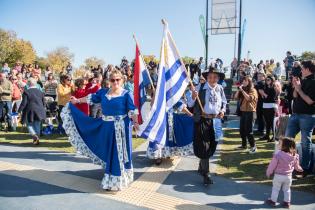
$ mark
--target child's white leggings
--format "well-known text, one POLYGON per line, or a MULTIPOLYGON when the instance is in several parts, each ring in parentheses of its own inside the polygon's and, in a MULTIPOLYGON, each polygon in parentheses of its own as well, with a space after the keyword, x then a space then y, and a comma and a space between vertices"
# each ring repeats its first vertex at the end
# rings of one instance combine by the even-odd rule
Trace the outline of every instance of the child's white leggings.
POLYGON ((284 195, 284 201, 286 202, 290 202, 291 200, 291 192, 290 188, 292 183, 292 176, 285 175, 281 175, 275 174, 273 179, 273 183, 271 199, 273 202, 277 202, 277 200, 279 192, 281 189, 282 188, 284 195))

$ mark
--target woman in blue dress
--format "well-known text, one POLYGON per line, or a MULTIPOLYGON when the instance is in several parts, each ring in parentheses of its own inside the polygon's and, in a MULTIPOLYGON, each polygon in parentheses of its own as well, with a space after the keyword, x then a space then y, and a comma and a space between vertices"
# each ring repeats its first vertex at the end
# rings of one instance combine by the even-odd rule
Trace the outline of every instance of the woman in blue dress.
POLYGON ((193 134, 194 122, 192 116, 194 115, 188 110, 184 99, 181 99, 173 108, 168 111, 167 116, 167 133, 165 145, 161 145, 154 141, 150 141, 147 150, 147 157, 150 159, 154 159, 156 165, 161 164, 163 158, 168 158, 176 156, 185 156, 193 154, 193 147, 192 143, 193 139, 193 134))
POLYGON ((126 90, 122 88, 123 76, 120 71, 114 70, 110 76, 110 84, 111 88, 107 89, 101 89, 96 93, 83 98, 71 98, 71 103, 68 103, 62 112, 63 126, 68 136, 71 143, 79 153, 92 159, 95 164, 103 165, 105 173, 101 183, 103 189, 110 190, 120 190, 133 181, 132 150, 132 127, 131 120, 132 118, 135 129, 138 129, 137 116, 138 112, 133 102, 131 94, 126 90), (91 118, 85 115, 73 105, 77 103, 101 103, 103 116, 97 119, 91 118))

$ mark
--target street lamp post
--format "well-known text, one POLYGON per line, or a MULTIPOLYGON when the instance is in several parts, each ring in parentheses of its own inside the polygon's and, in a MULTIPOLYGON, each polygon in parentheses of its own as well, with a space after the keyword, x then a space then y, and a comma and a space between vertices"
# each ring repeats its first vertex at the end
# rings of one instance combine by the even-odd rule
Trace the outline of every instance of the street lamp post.
POLYGON ((240 0, 239 16, 239 26, 238 41, 238 65, 240 65, 241 58, 241 54, 242 40, 241 42, 242 36, 241 38, 242 34, 241 36, 242 24, 242 0, 240 0))
POLYGON ((206 55, 205 62, 205 71, 207 70, 208 64, 208 27, 209 29, 208 24, 208 0, 206 0, 206 38, 205 43, 206 47, 205 45, 206 49, 206 53, 205 57, 206 55))

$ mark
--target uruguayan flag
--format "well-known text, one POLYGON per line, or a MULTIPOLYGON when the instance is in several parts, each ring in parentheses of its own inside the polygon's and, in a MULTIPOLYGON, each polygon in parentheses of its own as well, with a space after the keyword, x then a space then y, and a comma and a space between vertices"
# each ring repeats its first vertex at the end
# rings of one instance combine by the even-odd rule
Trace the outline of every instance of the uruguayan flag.
POLYGON ((189 82, 185 67, 181 60, 169 30, 167 24, 164 24, 164 30, 162 42, 161 52, 161 56, 158 73, 158 80, 153 105, 145 122, 140 126, 140 130, 138 131, 138 135, 151 141, 155 141, 164 146, 166 139, 166 119, 167 111, 173 107, 181 98, 189 82))
POLYGON ((145 113, 144 109, 144 105, 146 101, 146 93, 145 89, 150 83, 150 76, 148 71, 145 65, 144 61, 140 52, 139 46, 136 43, 136 53, 134 69, 134 101, 135 105, 138 109, 140 111, 139 113, 138 120, 141 125, 145 113))

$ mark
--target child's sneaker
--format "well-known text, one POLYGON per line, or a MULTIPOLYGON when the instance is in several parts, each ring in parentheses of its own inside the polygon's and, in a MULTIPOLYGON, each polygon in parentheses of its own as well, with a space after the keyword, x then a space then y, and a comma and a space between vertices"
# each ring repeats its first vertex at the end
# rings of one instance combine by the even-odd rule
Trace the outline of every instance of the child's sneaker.
POLYGON ((285 202, 285 200, 282 204, 282 207, 287 208, 289 209, 290 207, 290 202, 285 202))
POLYGON ((276 207, 276 202, 274 202, 270 199, 272 198, 268 198, 265 203, 273 207, 276 207))
POLYGON ((250 148, 249 153, 252 154, 256 153, 257 151, 257 149, 255 145, 254 147, 250 148))

